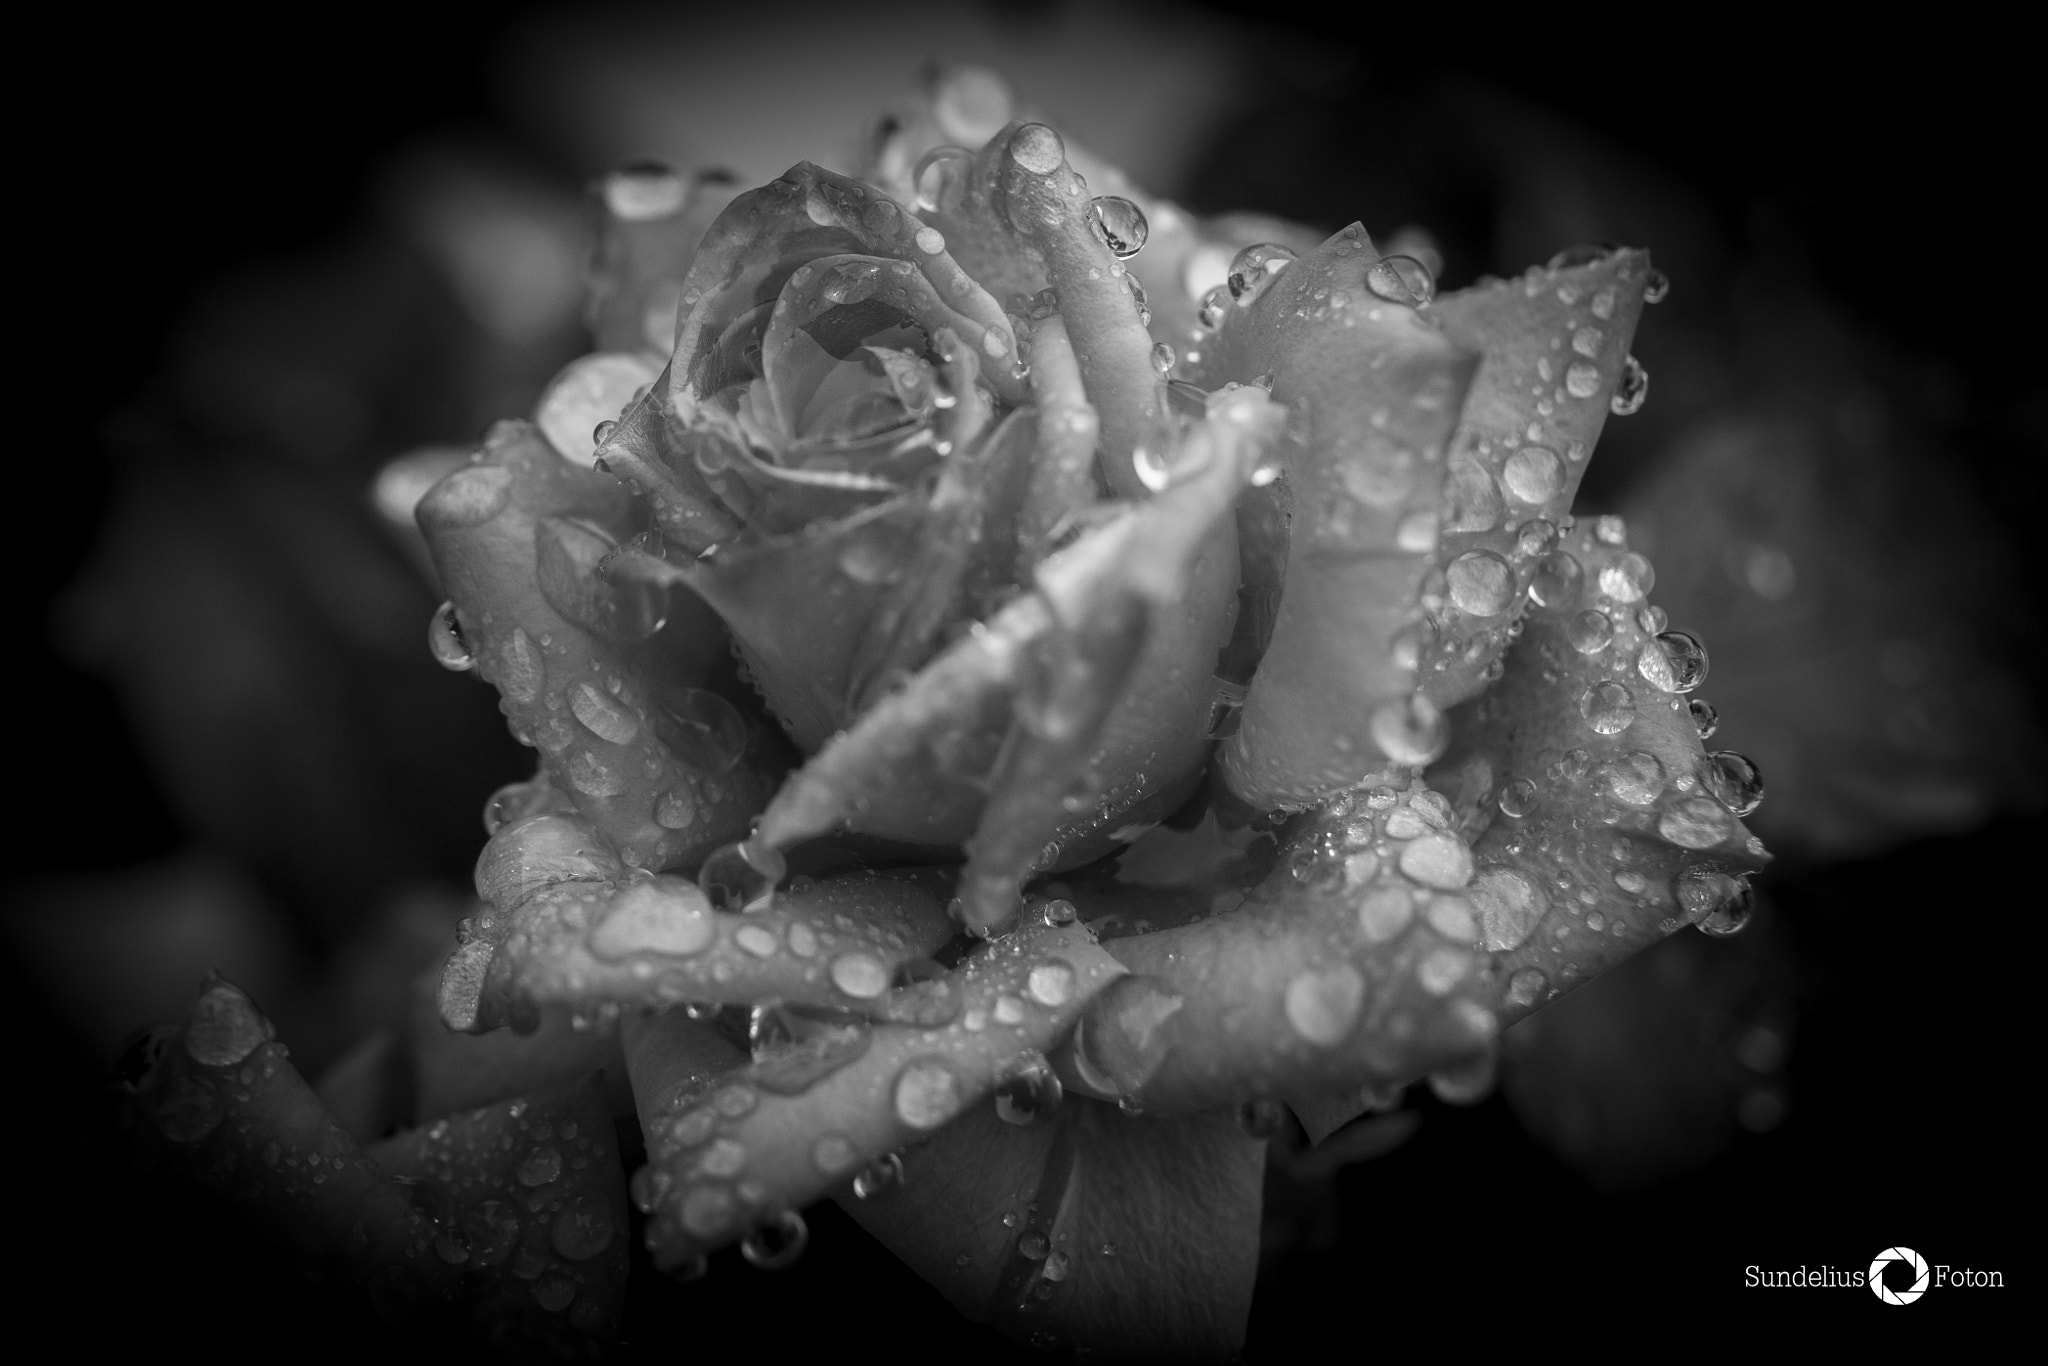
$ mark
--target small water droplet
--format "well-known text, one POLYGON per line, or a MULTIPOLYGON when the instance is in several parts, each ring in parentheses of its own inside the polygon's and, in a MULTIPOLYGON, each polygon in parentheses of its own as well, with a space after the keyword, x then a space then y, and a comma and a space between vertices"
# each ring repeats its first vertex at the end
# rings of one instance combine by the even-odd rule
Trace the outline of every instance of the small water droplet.
POLYGON ((1559 539, 1558 530, 1553 523, 1543 518, 1533 518, 1516 529, 1516 552, 1519 556, 1531 558, 1547 555, 1556 549, 1559 539))
POLYGON ((1090 200, 1088 206, 1090 224, 1097 236, 1119 260, 1129 259, 1141 251, 1149 238, 1149 224, 1141 208, 1129 199, 1118 196, 1099 196, 1090 200))
POLYGON ((194 1003, 184 1036, 185 1052, 196 1061, 206 1066, 231 1066, 241 1062, 271 1037, 271 1030, 248 996, 229 982, 215 978, 194 1003))
POLYGON ((963 183, 973 155, 967 148, 951 144, 934 147, 919 160, 912 178, 915 189, 916 207, 923 212, 936 212, 947 203, 955 186, 963 183))
POLYGON ((1077 979, 1073 968, 1063 960, 1054 959, 1035 965, 1027 976, 1027 992, 1037 1003, 1048 1008, 1056 1008, 1065 1004, 1071 998, 1077 979))
POLYGON ((1046 1257, 1040 1273, 1044 1281, 1056 1283, 1065 1279, 1071 1268, 1071 1260, 1068 1254, 1054 1249, 1046 1257))
POLYGON ((926 1131, 938 1128, 958 1113, 964 1103, 963 1092, 958 1078, 948 1063, 936 1056, 911 1060, 898 1075, 893 1092, 894 1108, 898 1119, 910 1128, 926 1131))
POLYGON ((1610 412, 1617 416, 1628 416, 1639 410, 1646 399, 1649 380, 1648 372, 1634 356, 1630 355, 1626 358, 1620 378, 1610 402, 1610 412))
POLYGON ((562 1159, 559 1150, 552 1146, 544 1145, 535 1148, 528 1153, 516 1169, 515 1175, 520 1184, 529 1187, 535 1187, 547 1184, 557 1179, 562 1172, 562 1159))
POLYGON ((1682 848, 1699 849, 1711 848, 1723 842, 1734 831, 1732 818, 1722 804, 1710 797, 1692 797, 1682 799, 1660 814, 1657 827, 1659 835, 1682 848))
POLYGON ((700 868, 696 882, 713 909, 737 912, 763 909, 772 903, 774 890, 787 868, 780 854, 756 848, 750 841, 725 845, 714 851, 700 868))
POLYGON ((1524 446, 1511 454, 1503 466, 1501 482, 1506 491, 1520 501, 1533 504, 1544 504, 1556 498, 1562 490, 1564 477, 1562 462, 1554 452, 1542 446, 1524 446))
POLYGON ((864 951, 855 951, 840 956, 831 963, 830 974, 834 985, 847 995, 864 1000, 877 998, 888 989, 890 974, 885 965, 873 955, 864 951))
POLYGON ((1050 1244, 1045 1234, 1038 1229, 1029 1229, 1020 1235, 1017 1246, 1018 1253, 1029 1260, 1038 1261, 1044 1259, 1050 1250, 1050 1244))
POLYGON ((1669 280, 1663 271, 1652 268, 1647 274, 1643 296, 1644 303, 1653 305, 1661 302, 1667 297, 1669 289, 1669 280))
POLYGON ((1033 174, 1047 175, 1059 169, 1066 157, 1063 141, 1054 129, 1041 123, 1026 123, 1017 130, 1009 144, 1009 157, 1021 168, 1033 174))
POLYGON ((550 1228, 550 1242, 555 1251, 568 1261, 584 1261, 596 1256, 609 1245, 615 1233, 607 1206, 598 1197, 586 1192, 573 1196, 555 1218, 550 1228))
POLYGON ((1012 1125, 1027 1127, 1040 1123, 1057 1111, 1063 1100, 1063 1086, 1048 1060, 1040 1052, 1026 1052, 1015 1067, 997 1084, 995 1091, 995 1107, 999 1118, 1012 1125))
POLYGON ((1699 738, 1703 741, 1712 737, 1718 728, 1718 713, 1711 703, 1701 698, 1691 698, 1688 703, 1689 713, 1694 724, 1699 738))
POLYGON ((899 1189, 904 1181, 904 1168, 900 1156, 889 1152, 868 1165, 853 1180, 853 1191, 857 1198, 866 1201, 881 1199, 899 1189))
POLYGON ((1567 638, 1576 651, 1589 655, 1599 653, 1611 643, 1613 636, 1613 624, 1603 612, 1588 610, 1575 616, 1567 628, 1567 638))
POLYGON ((1178 360, 1177 353, 1171 344, 1163 341, 1154 344, 1151 353, 1151 363, 1156 372, 1163 376, 1170 376, 1178 360))
MULTIPOLYGON (((1682 870, 1674 880, 1673 893, 1681 909, 1694 923, 1706 928, 1704 922, 1725 911, 1733 913, 1722 919, 1738 918, 1746 923, 1753 900, 1753 895, 1745 879, 1714 868, 1694 866, 1682 870)), ((1707 933, 1732 933, 1732 930, 1708 928, 1707 933)))
POLYGON ((1587 688, 1580 700, 1579 708, 1582 716, 1593 730, 1602 735, 1618 734, 1633 724, 1637 717, 1634 696, 1626 686, 1611 680, 1602 680, 1587 688))
POLYGON ((1536 808, 1537 800, 1537 785, 1533 779, 1521 778, 1510 783, 1499 793, 1498 804, 1502 813, 1512 818, 1523 818, 1536 808))
POLYGON ((1310 1043, 1323 1046, 1335 1044, 1346 1036, 1356 1022, 1363 1006, 1366 984, 1358 971, 1348 963, 1339 963, 1328 968, 1308 970, 1296 976, 1287 985, 1283 1000, 1284 1013, 1295 1032, 1310 1043))
POLYGON ((1641 601, 1654 586, 1655 574, 1650 562, 1643 556, 1634 552, 1628 552, 1601 569, 1598 580, 1600 590, 1619 603, 1627 604, 1641 601))
POLYGON ((802 1216, 795 1211, 786 1209, 750 1229, 741 1242, 741 1252, 749 1263, 764 1270, 778 1270, 790 1266, 800 1257, 808 1242, 808 1228, 802 1216))
POLYGON ((1076 906, 1069 900, 1057 898, 1045 903, 1041 910, 1047 924, 1054 926, 1068 925, 1074 922, 1078 914, 1076 906))
POLYGON ((445 600, 434 614, 430 622, 428 637, 430 650, 435 660, 444 668, 457 673, 475 668, 476 660, 464 637, 454 603, 445 600))
POLYGON ((1662 763, 1652 754, 1640 750, 1626 753, 1602 764, 1602 775, 1606 787, 1616 798, 1631 805, 1647 807, 1654 804, 1665 788, 1665 773, 1662 763))
POLYGON ((1248 246, 1239 251, 1230 262, 1225 283, 1229 298, 1239 304, 1249 306, 1267 288, 1274 277, 1296 259, 1297 255, 1292 249, 1278 243, 1266 242, 1248 246))

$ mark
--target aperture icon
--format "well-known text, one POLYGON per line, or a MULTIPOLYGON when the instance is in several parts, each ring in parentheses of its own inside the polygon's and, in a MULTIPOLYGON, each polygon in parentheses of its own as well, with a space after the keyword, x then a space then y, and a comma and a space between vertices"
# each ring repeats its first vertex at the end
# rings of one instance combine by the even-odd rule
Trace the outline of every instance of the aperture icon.
POLYGON ((1885 1303, 1895 1305, 1909 1304, 1920 1298, 1928 1289, 1930 1282, 1930 1265, 1914 1250, 1899 1245, 1879 1253, 1871 1263, 1868 1276, 1868 1284, 1875 1295, 1885 1303), (1909 1288, 1896 1291, 1885 1285, 1884 1274, 1886 1267, 1895 1262, 1907 1263, 1915 1278, 1909 1288))

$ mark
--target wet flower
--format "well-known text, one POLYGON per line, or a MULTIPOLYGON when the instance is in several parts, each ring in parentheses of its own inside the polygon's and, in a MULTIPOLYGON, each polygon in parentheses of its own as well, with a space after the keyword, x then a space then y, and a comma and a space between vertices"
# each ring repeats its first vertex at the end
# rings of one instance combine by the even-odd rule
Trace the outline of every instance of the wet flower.
POLYGON ((1223 1356, 1241 1340, 1255 1262, 1262 1147, 1289 1110, 1319 1140, 1424 1076, 1445 1100, 1485 1095, 1500 1028, 1678 928, 1740 929, 1763 846, 1740 823, 1763 796, 1755 764, 1706 749, 1691 691, 1708 673, 1706 650, 1652 605, 1657 573, 1617 517, 1574 522, 1572 498, 1607 416, 1635 411, 1647 384, 1629 339, 1665 284, 1640 250, 1569 251, 1518 278, 1439 296, 1420 256, 1382 252, 1356 224, 1326 238, 1250 217, 1201 222, 1072 147, 986 72, 953 71, 886 127, 859 177, 805 165, 748 192, 639 166, 605 182, 592 353, 419 500, 417 519, 449 600, 429 627, 437 659, 486 678, 540 771, 491 799, 474 915, 438 981, 435 1050, 504 1039, 497 1103, 365 1146, 295 1078, 247 997, 214 982, 184 1025, 144 1040, 128 1072, 139 1127, 165 1158, 277 1215, 331 1179, 338 1193, 288 1235, 330 1254, 390 1314, 465 1295, 573 1350, 616 1332, 628 1185, 589 1066, 623 1073, 648 1156, 629 1186, 657 1264, 690 1275, 726 1245, 771 1269, 802 1252, 804 1205, 830 1194, 966 1313, 1037 1344, 1223 1356))

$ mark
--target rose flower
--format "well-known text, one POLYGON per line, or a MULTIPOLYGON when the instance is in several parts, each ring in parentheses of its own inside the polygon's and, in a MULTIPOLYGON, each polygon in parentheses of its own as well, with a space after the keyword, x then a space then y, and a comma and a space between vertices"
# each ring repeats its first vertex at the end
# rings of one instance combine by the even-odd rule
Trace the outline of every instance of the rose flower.
POLYGON ((490 682, 540 771, 490 799, 477 894, 411 1061, 412 1127, 373 1142, 300 1083, 247 997, 213 981, 186 1022, 145 1036, 127 1062, 136 1131, 151 1156, 225 1190, 392 1315, 467 1301, 487 1337, 509 1352, 580 1355, 613 1340, 623 1285, 629 1183, 608 1116, 635 1115, 647 1158, 629 1182, 656 1265, 689 1276, 730 1243, 764 1267, 801 1252, 804 1206, 829 1195, 967 1314, 1027 1341, 1131 1356, 1228 1355, 1242 1340, 1255 1266, 1263 1143, 1290 1109, 1316 1141, 1425 1076, 1446 1099, 1484 1095, 1500 1029, 1671 931, 1739 929, 1763 848, 1740 824, 1762 795, 1748 760, 1706 750, 1705 651, 1648 602, 1655 574, 1614 517, 1574 523, 1571 499, 1606 418, 1644 400, 1630 336, 1666 286, 1641 250, 1571 251, 1521 277, 1438 297, 1424 261, 1380 251, 1357 224, 1326 238, 1250 216, 1204 222, 1123 182, 977 72, 954 72, 883 126, 858 177, 803 164, 756 190, 636 166, 607 179, 590 315, 599 347, 420 500, 417 519, 449 599, 430 630, 437 656, 490 682))

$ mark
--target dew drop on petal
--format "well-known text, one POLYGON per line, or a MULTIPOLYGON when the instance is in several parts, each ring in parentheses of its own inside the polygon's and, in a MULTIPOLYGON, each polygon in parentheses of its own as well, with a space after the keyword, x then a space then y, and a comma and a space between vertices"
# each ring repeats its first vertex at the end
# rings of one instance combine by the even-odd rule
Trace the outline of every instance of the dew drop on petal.
POLYGON ((1043 123, 1028 123, 1021 126, 1014 135, 1009 146, 1009 156, 1018 166, 1033 174, 1046 175, 1058 170, 1067 158, 1063 141, 1055 130, 1043 123))
POLYGON ((1076 982, 1076 975, 1073 968, 1062 960, 1054 959, 1034 966, 1027 976, 1027 994, 1039 1004, 1048 1008, 1056 1008, 1065 1004, 1071 998, 1076 982))
POLYGON ((562 1172, 562 1158, 558 1149, 547 1144, 535 1148, 526 1155, 514 1172, 520 1184, 527 1187, 535 1187, 547 1184, 557 1179, 562 1172))
POLYGON ((231 1066, 241 1062, 272 1036, 268 1025, 246 994, 226 980, 213 980, 195 1002, 184 1036, 185 1052, 196 1061, 206 1066, 231 1066))
POLYGON ((684 688, 663 693, 655 702, 656 728, 661 738, 678 757, 696 769, 713 776, 730 772, 744 755, 748 739, 746 723, 736 707, 719 694, 704 689, 684 688))
POLYGON ((1516 555, 1531 558, 1547 555, 1558 547, 1559 534, 1555 525, 1544 518, 1533 518, 1516 529, 1516 555))
POLYGON ((1198 305, 1198 321, 1201 326, 1212 331, 1221 327, 1232 301, 1229 291, 1225 285, 1218 285, 1208 291, 1198 305))
POLYGON ((1711 797, 1697 797, 1683 798, 1659 815, 1657 832, 1668 841, 1683 848, 1700 849, 1710 848, 1723 842, 1734 829, 1733 819, 1722 805, 1711 797))
POLYGON ((1515 579, 1513 571, 1501 557, 1489 551, 1474 550, 1459 556, 1446 568, 1446 579, 1451 600, 1460 610, 1477 617, 1495 616, 1505 611, 1513 600, 1515 579))
POLYGON ((1718 713, 1711 703, 1702 698, 1690 698, 1688 704, 1688 710, 1699 738, 1703 741, 1712 737, 1718 728, 1718 713))
POLYGON ((1610 402, 1610 412, 1617 416, 1628 416, 1639 410, 1646 399, 1649 380, 1648 372, 1632 354, 1625 361, 1619 381, 1610 402))
POLYGON ((944 1060, 932 1057, 913 1059, 899 1073, 894 1086, 894 1107, 897 1118, 910 1128, 926 1131, 938 1128, 959 1112, 963 1104, 963 1093, 958 1077, 944 1060))
POLYGON ((1089 200, 1088 211, 1090 224, 1099 240, 1120 260, 1131 258, 1144 248, 1149 236, 1149 224, 1141 208, 1129 199, 1119 196, 1100 196, 1089 200))
POLYGON ((923 212, 936 212, 947 202, 953 186, 961 182, 971 163, 973 154, 967 148, 951 144, 934 147, 921 158, 913 174, 917 208, 923 212))
POLYGON ((885 1197, 902 1186, 904 1178, 904 1169, 900 1156, 890 1152, 867 1166, 853 1180, 853 1192, 858 1199, 869 1201, 885 1197))
POLYGON ((1752 897, 1746 881, 1740 877, 1714 868, 1695 866, 1683 869, 1673 881, 1673 894, 1683 914, 1694 923, 1738 902, 1747 903, 1752 897))
POLYGON ((1563 466, 1556 454, 1543 446, 1524 446, 1511 454, 1503 466, 1500 482, 1510 495, 1525 503, 1544 504, 1557 497, 1563 486, 1563 466))
POLYGON ((1498 797, 1499 808, 1503 814, 1512 818, 1526 817, 1537 805, 1537 785, 1533 779, 1521 778, 1510 783, 1503 788, 1498 797))
POLYGON ((639 723, 630 710, 605 691, 588 680, 571 687, 569 697, 570 710, 583 725, 594 734, 610 743, 623 745, 629 743, 638 732, 639 723))
POLYGON ((1646 751, 1637 750, 1615 757, 1602 765, 1601 774, 1604 785, 1616 798, 1631 805, 1646 807, 1654 804, 1665 789, 1666 776, 1663 765, 1656 756, 1646 751))
POLYGON ((1543 998, 1549 984, 1547 975, 1540 968, 1528 967, 1517 971, 1510 976, 1505 997, 1510 1004, 1519 1007, 1529 1007, 1538 1004, 1543 998))
POLYGON ((888 989, 890 975, 886 966, 872 954, 862 951, 845 953, 834 960, 830 968, 830 975, 834 985, 847 995, 863 1000, 877 998, 888 989))
POLYGON ((584 1192, 573 1196, 556 1216, 550 1228, 550 1244, 559 1255, 570 1261, 584 1261, 596 1256, 609 1245, 614 1235, 613 1224, 606 1204, 591 1193, 584 1192))
POLYGON ((858 1149, 852 1140, 842 1133, 828 1132, 816 1139, 812 1147, 813 1164, 821 1174, 829 1178, 839 1177, 853 1166, 859 1159, 858 1149))
POLYGON ((1600 590, 1618 602, 1627 604, 1641 601, 1654 586, 1655 574, 1650 562, 1640 554, 1629 551, 1601 569, 1598 579, 1600 590))
POLYGON ((1670 662, 1672 682, 1670 690, 1688 694, 1706 679, 1709 663, 1707 652, 1698 638, 1686 631, 1663 631, 1656 636, 1670 662))
POLYGON ((782 1210, 769 1220, 750 1229, 741 1242, 741 1252, 749 1263, 764 1270, 779 1270, 792 1265, 802 1254, 808 1242, 808 1228, 802 1216, 793 1210, 782 1210))
POLYGON ((1607 648, 1613 637, 1613 624, 1603 612, 1588 609, 1574 617, 1567 628, 1567 638, 1574 649, 1582 654, 1596 654, 1607 648))
POLYGON ((1365 998, 1365 982, 1358 970, 1346 962, 1326 968, 1306 970, 1289 982, 1284 994, 1284 1012, 1295 1032, 1310 1043, 1327 1046, 1336 1043, 1346 1036, 1358 1019, 1365 998))
POLYGON ((1169 343, 1161 341, 1154 344, 1151 353, 1151 363, 1155 371, 1163 376, 1170 375, 1178 361, 1178 356, 1173 346, 1169 343))
POLYGON ((1582 716, 1595 732, 1605 735, 1618 734, 1633 724, 1637 717, 1634 696, 1627 687, 1611 680, 1602 680, 1587 688, 1580 698, 1579 708, 1582 716))
MULTIPOLYGON (((1536 565, 1530 579, 1527 595, 1532 604, 1546 611, 1557 612, 1565 610, 1578 600, 1583 583, 1583 570, 1578 559, 1568 551, 1558 550, 1544 556, 1536 565)), ((1600 621, 1606 625, 1604 615, 1600 621)))
POLYGON ((1382 704, 1372 715, 1369 728, 1372 740, 1390 761, 1404 766, 1419 767, 1432 762, 1443 753, 1449 742, 1449 725, 1440 710, 1419 693, 1382 704))
POLYGON ((998 1083, 995 1089, 995 1107, 998 1117, 1008 1124, 1026 1128, 1041 1123, 1057 1111, 1063 1100, 1063 1086, 1048 1060, 1040 1052, 1030 1051, 998 1083))
POLYGON ((434 614, 430 623, 428 637, 430 650, 435 660, 444 668, 457 673, 475 668, 475 658, 465 639, 452 601, 444 601, 434 614))
POLYGON ((1436 288, 1434 278, 1426 264, 1414 256, 1395 255, 1386 257, 1370 266, 1366 273, 1366 286, 1375 295, 1388 301, 1418 307, 1429 303, 1434 299, 1436 288))
POLYGON ((1597 393, 1600 385, 1599 369, 1594 365, 1584 361, 1572 363, 1567 369, 1565 376, 1565 389, 1571 396, 1582 399, 1591 397, 1597 393))
POLYGON ((1702 788, 1735 816, 1746 817, 1755 811, 1764 798, 1764 783, 1756 763, 1736 751, 1717 751, 1706 754, 1696 762, 1695 774, 1702 788))
POLYGON ((1293 250, 1281 244, 1266 242, 1248 246, 1239 251, 1230 262, 1225 282, 1229 298, 1241 305, 1249 305, 1267 288, 1273 278, 1298 257, 1293 250))

